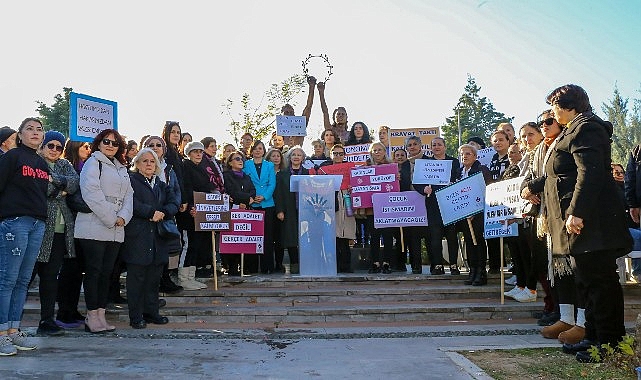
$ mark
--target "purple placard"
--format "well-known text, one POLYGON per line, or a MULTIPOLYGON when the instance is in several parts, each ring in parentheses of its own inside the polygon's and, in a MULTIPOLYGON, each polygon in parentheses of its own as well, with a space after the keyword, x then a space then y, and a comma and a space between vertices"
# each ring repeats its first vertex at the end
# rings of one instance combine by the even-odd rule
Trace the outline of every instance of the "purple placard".
POLYGON ((400 189, 398 177, 398 166, 395 162, 391 164, 385 164, 370 166, 362 166, 351 169, 350 178, 352 205, 355 208, 368 208, 372 207, 372 194, 377 193, 394 192, 398 192, 400 189))
POLYGON ((235 209, 231 211, 231 226, 229 231, 221 231, 220 240, 220 253, 228 254, 231 253, 257 254, 262 254, 264 250, 264 211, 235 209))
POLYGON ((427 226, 427 215, 424 196, 415 191, 406 191, 404 192, 378 193, 372 195, 375 228, 414 226, 427 226))

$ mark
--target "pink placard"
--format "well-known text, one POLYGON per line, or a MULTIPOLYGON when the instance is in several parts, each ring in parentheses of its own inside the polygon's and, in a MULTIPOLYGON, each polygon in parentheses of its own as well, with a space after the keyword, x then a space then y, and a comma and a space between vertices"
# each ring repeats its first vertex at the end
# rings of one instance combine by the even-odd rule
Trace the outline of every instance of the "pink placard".
POLYGON ((352 207, 357 208, 369 208, 373 206, 372 199, 372 194, 377 193, 394 192, 398 192, 400 189, 398 177, 399 172, 397 163, 387 164, 369 166, 362 166, 351 169, 350 179, 352 203, 352 207))
POLYGON ((231 211, 231 223, 230 230, 221 232, 220 237, 220 253, 230 254, 228 253, 261 254, 264 252, 264 211, 250 210, 242 210, 238 209, 231 211))

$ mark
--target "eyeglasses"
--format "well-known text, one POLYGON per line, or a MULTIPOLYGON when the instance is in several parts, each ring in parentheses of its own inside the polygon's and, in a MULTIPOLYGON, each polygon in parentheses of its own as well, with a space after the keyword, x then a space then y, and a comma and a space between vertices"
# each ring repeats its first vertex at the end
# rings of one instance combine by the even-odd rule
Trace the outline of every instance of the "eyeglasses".
POLYGON ((110 145, 110 143, 112 147, 119 147, 120 145, 120 143, 118 141, 109 139, 107 138, 105 138, 102 140, 102 144, 106 146, 110 145))
POLYGON ((335 156, 343 156, 346 154, 343 152, 333 152, 331 153, 335 156))
POLYGON ((553 124, 555 119, 551 117, 541 121, 539 124, 542 128, 543 125, 550 126, 553 124))
POLYGON ((618 175, 622 175, 626 174, 622 171, 614 170, 613 171, 612 170, 613 174, 618 175))
POLYGON ((163 147, 161 143, 158 143, 154 144, 148 144, 147 146, 148 148, 152 148, 156 147, 157 148, 161 148, 163 147))
POLYGON ((239 156, 234 157, 232 160, 237 161, 243 161, 243 158, 239 156))
POLYGON ((46 145, 48 149, 54 150, 54 149, 59 152, 62 152, 63 150, 63 146, 61 145, 57 145, 53 143, 49 143, 46 145))

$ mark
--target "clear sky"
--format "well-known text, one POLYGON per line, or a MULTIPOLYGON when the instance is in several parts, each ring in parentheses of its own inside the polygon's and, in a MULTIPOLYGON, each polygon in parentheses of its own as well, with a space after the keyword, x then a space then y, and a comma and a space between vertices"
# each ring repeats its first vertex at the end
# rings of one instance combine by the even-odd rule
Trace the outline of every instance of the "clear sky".
MULTIPOLYGON (((444 0, 212 1, 19 1, 3 6, 0 25, 2 65, 0 71, 0 124, 16 128, 24 117, 35 115, 36 99, 50 104, 63 87, 74 87, 74 91, 119 102, 119 130, 134 140, 147 133, 159 134, 165 120, 177 120, 198 139, 210 134, 220 143, 233 141, 227 131, 229 120, 221 108, 227 98, 238 99, 247 91, 258 101, 269 86, 302 71, 301 61, 309 54, 327 54, 335 69, 325 91, 330 111, 341 104, 347 108, 349 122, 364 121, 372 130, 383 124, 395 128, 438 126, 451 115, 470 73, 499 112, 515 117, 515 126, 534 119, 546 106, 543 100, 548 92, 561 84, 574 83, 585 87, 598 114, 602 103, 611 97, 615 83, 624 96, 641 98, 641 0, 526 1, 516 0, 444 0)), ((323 124, 317 96, 309 126, 315 139, 323 124)), ((306 94, 300 94, 296 111, 300 115, 306 94)))

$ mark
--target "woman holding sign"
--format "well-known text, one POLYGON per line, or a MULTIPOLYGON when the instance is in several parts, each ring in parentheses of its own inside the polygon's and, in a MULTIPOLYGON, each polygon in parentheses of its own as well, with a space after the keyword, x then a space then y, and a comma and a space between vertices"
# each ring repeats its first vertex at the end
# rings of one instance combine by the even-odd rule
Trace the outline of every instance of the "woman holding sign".
MULTIPOLYGON (((435 196, 432 196, 432 193, 446 186, 443 185, 417 185, 413 186, 418 192, 425 195, 425 199, 428 217, 428 226, 430 245, 429 253, 431 265, 430 272, 434 275, 441 275, 445 273, 442 263, 443 255, 442 239, 445 235, 448 247, 450 270, 450 274, 455 275, 460 274, 457 263, 458 261, 458 242, 455 224, 444 226, 439 206, 435 196)), ((438 160, 451 160, 452 162, 450 177, 450 183, 455 182, 459 176, 460 166, 459 160, 446 154, 445 140, 440 137, 435 137, 431 142, 431 149, 433 153, 431 159, 438 160)))
MULTIPOLYGON (((390 264, 393 248, 393 241, 394 227, 382 228, 374 228, 374 217, 372 208, 365 209, 367 226, 371 232, 370 259, 373 265, 367 273, 378 273, 391 274, 390 264), (380 251, 380 240, 382 236, 384 245, 382 257, 380 251)), ((379 165, 393 163, 388 157, 386 148, 382 143, 376 142, 371 145, 370 150, 370 157, 366 165, 379 165)))
MULTIPOLYGON (((482 213, 467 218, 459 223, 458 229, 463 231, 465 242, 467 259, 470 269, 469 278, 463 282, 467 285, 479 286, 487 284, 487 273, 486 269, 487 253, 487 246, 484 237, 484 222, 482 213)), ((491 182, 491 176, 489 170, 477 160, 477 151, 475 147, 469 144, 464 144, 459 149, 462 165, 460 174, 458 179, 461 180, 471 175, 481 172, 485 180, 486 185, 491 182)))

